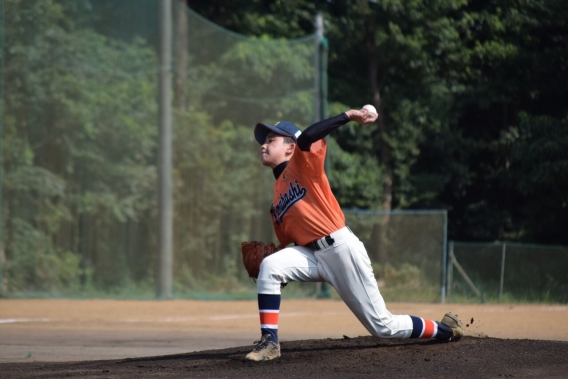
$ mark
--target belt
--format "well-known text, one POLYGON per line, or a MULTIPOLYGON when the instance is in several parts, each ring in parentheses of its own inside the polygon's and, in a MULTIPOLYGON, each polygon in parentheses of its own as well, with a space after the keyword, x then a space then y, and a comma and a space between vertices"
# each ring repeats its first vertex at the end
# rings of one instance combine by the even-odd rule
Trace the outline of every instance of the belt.
POLYGON ((340 241, 352 233, 351 229, 347 226, 346 226, 327 236, 321 238, 317 240, 310 242, 304 246, 307 247, 314 251, 326 249, 327 248, 333 246, 334 243, 340 241))

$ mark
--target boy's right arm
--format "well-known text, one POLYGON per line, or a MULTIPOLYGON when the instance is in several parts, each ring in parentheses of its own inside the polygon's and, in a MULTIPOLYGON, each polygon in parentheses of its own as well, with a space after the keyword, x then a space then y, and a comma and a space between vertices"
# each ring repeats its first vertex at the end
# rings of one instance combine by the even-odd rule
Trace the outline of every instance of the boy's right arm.
POLYGON ((313 143, 325 137, 333 131, 350 121, 349 116, 345 113, 317 122, 308 127, 298 138, 297 143, 300 150, 307 152, 313 143))
POLYGON ((301 151, 310 151, 310 148, 313 143, 325 137, 338 128, 350 121, 354 121, 364 125, 373 123, 378 117, 378 115, 369 113, 365 108, 361 110, 350 110, 341 114, 315 123, 310 126, 298 137, 297 144, 301 151))
POLYGON ((365 125, 370 124, 377 120, 378 116, 378 114, 369 113, 369 111, 365 108, 360 109, 362 110, 350 110, 344 113, 348 116, 350 121, 354 121, 362 125, 365 125))

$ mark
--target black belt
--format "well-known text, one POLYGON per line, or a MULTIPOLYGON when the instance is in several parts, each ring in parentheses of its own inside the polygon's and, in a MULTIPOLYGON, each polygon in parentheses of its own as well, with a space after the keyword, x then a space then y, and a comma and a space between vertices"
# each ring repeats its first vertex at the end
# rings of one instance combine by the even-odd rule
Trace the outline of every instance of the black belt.
POLYGON ((325 248, 319 245, 318 242, 319 241, 323 239, 325 239, 325 241, 328 245, 328 247, 333 245, 333 244, 335 241, 330 235, 326 236, 321 239, 313 241, 305 245, 305 247, 307 247, 315 251, 325 248))

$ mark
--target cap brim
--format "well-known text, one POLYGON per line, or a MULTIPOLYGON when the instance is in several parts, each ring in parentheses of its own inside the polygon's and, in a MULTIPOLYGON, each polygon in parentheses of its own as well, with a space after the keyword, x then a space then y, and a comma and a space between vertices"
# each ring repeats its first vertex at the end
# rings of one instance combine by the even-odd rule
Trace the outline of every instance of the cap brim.
POLYGON ((286 134, 282 132, 282 130, 276 128, 276 127, 269 124, 259 122, 259 123, 256 124, 254 132, 255 138, 260 145, 264 144, 266 140, 266 136, 271 132, 274 132, 280 135, 287 136, 291 136, 288 134, 286 134))

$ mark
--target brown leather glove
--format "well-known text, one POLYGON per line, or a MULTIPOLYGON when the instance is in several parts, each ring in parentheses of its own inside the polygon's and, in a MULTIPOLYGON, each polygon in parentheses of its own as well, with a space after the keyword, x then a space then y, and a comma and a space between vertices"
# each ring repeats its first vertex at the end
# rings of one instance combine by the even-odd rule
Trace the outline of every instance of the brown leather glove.
POLYGON ((277 248, 274 243, 271 242, 267 244, 257 241, 251 241, 247 242, 241 242, 241 248, 243 263, 250 277, 257 279, 259 274, 260 266, 261 262, 266 256, 270 255, 279 250, 280 246, 277 248))

